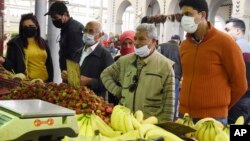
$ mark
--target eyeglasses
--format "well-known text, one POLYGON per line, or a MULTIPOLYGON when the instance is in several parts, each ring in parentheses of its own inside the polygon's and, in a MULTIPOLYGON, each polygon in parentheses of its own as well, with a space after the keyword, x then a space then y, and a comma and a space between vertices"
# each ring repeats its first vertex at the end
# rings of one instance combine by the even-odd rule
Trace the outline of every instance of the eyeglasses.
POLYGON ((135 75, 133 77, 133 83, 128 87, 130 88, 128 88, 130 92, 132 92, 136 90, 138 83, 138 77, 139 76, 135 75))

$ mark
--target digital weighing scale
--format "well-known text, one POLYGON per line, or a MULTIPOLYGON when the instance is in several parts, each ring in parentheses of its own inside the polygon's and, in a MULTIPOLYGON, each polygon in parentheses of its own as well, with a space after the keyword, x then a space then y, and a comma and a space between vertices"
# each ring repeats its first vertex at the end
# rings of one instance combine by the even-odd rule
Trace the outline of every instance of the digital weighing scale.
POLYGON ((72 137, 76 137, 79 131, 77 123, 77 120, 75 116, 75 111, 70 109, 65 108, 48 102, 36 99, 32 99, 28 100, 0 100, 0 141, 58 141, 66 136, 72 137))

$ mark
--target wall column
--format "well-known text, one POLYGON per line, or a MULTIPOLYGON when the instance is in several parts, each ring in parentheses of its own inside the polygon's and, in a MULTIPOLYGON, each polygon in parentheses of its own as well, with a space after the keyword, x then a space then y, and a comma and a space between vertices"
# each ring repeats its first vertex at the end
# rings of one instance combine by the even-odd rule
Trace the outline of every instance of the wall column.
POLYGON ((40 26, 40 30, 41 36, 42 37, 45 39, 46 39, 46 17, 44 15, 47 11, 47 1, 45 0, 36 0, 35 3, 35 14, 38 20, 40 26))
MULTIPOLYGON (((49 15, 45 17, 48 18, 48 31, 47 29, 48 33, 47 34, 48 38, 47 38, 48 40, 48 44, 50 48, 53 64, 54 70, 54 82, 56 83, 60 83, 62 82, 61 75, 61 71, 59 67, 59 53, 58 55, 59 49, 59 44, 58 42, 60 38, 60 30, 53 25, 52 21, 50 16, 49 15)), ((55 0, 50 0, 49 3, 50 6, 54 1, 55 0)), ((39 1, 41 0, 37 0, 39 1)))

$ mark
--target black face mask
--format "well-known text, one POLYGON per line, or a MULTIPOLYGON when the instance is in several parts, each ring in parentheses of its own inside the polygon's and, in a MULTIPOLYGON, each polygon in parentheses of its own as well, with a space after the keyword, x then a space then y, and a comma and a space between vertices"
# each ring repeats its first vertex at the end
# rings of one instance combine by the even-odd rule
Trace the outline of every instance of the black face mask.
POLYGON ((37 30, 36 27, 30 27, 32 26, 28 27, 24 27, 23 30, 24 37, 29 38, 29 37, 33 37, 37 34, 37 30))
POLYGON ((56 20, 52 21, 54 26, 57 28, 62 28, 64 24, 63 24, 61 20, 59 19, 60 20, 56 20))

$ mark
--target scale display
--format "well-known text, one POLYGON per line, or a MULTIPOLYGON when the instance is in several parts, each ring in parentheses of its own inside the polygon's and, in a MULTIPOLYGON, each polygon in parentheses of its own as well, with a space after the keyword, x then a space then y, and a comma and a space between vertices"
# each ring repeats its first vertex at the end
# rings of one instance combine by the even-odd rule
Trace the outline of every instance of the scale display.
POLYGON ((70 109, 65 108, 48 102, 36 99, 31 99, 29 100, 0 100, 0 141, 56 141, 62 139, 64 136, 75 137, 77 136, 79 131, 75 115, 75 111, 70 109))

